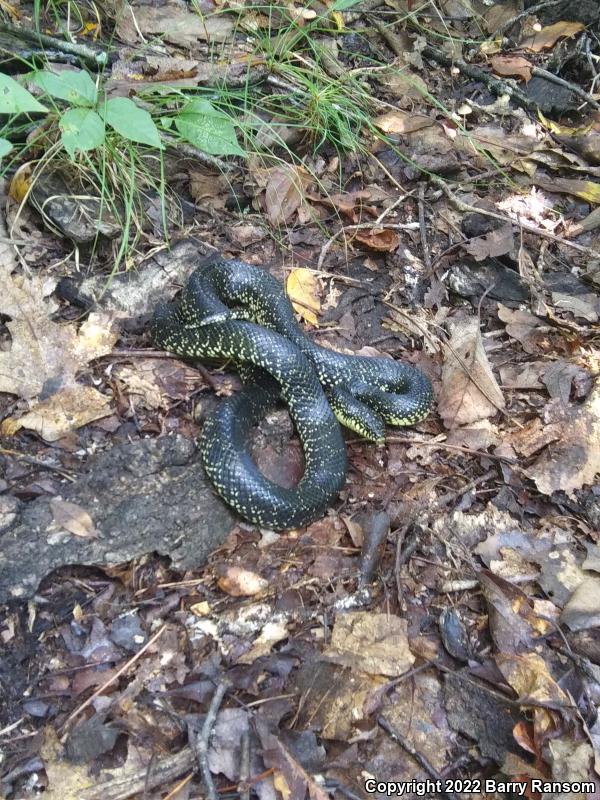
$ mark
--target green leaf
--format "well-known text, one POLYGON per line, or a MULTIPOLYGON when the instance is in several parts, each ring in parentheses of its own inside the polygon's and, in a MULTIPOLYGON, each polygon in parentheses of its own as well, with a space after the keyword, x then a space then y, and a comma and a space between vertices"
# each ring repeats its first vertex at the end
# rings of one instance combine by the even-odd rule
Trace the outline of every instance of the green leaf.
POLYGON ((105 126, 103 120, 93 109, 81 108, 74 108, 66 111, 59 120, 59 125, 62 132, 62 143, 72 159, 77 151, 85 151, 97 148, 105 141, 105 126))
POLYGON ((246 155, 245 151, 238 144, 233 123, 228 115, 214 108, 207 100, 196 99, 189 102, 174 120, 176 128, 184 139, 205 152, 218 156, 229 155, 246 155))
POLYGON ((116 97, 107 101, 105 109, 100 109, 107 124, 123 137, 131 141, 149 145, 163 150, 163 145, 161 141, 159 132, 152 118, 148 112, 140 108, 130 99, 123 97, 116 97))
POLYGON ((13 144, 9 141, 3 138, 0 138, 0 159, 1 159, 10 152, 11 152, 13 148, 13 144))
POLYGON ((87 72, 70 70, 56 74, 45 69, 34 74, 32 80, 48 94, 55 98, 66 101, 72 105, 86 107, 94 106, 97 98, 97 91, 95 83, 87 72))
POLYGON ((343 11, 348 9, 358 4, 362 0, 335 0, 334 4, 330 7, 330 11, 343 11))
POLYGON ((5 114, 14 115, 22 113, 37 112, 46 112, 49 110, 40 103, 39 103, 33 95, 12 78, 4 74, 0 73, 0 114, 5 114))

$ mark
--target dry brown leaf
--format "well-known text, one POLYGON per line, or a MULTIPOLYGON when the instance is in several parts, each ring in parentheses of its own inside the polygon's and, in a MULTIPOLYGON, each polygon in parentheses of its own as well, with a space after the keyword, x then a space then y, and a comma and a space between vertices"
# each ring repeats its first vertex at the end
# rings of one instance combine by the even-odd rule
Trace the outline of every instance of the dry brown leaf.
POLYGON ((253 596, 265 590, 268 586, 268 582, 255 572, 240 567, 232 566, 225 569, 218 579, 218 585, 220 589, 231 596, 253 596))
POLYGON ((318 326, 318 319, 317 315, 320 311, 321 307, 320 296, 320 287, 318 278, 310 269, 304 268, 293 269, 288 276, 286 283, 286 291, 295 311, 304 319, 314 326, 318 326))
POLYGON ((571 38, 581 31, 585 30, 585 25, 580 22, 560 21, 544 28, 523 40, 521 44, 521 48, 538 53, 545 49, 552 48, 560 38, 571 38))
POLYGON ((452 428, 490 417, 505 407, 504 397, 492 372, 481 338, 478 318, 470 317, 450 324, 450 339, 444 348, 444 363, 442 371, 442 385, 438 403, 438 410, 447 428, 452 428))
POLYGON ((526 82, 530 81, 532 74, 532 69, 533 65, 526 58, 519 56, 501 55, 497 55, 491 58, 490 62, 494 71, 500 75, 521 77, 526 82))
POLYGON ((548 336, 546 331, 547 325, 538 317, 525 310, 519 309, 511 309, 498 302, 498 315, 501 321, 505 323, 506 331, 510 337, 520 342, 526 352, 537 355, 548 350, 548 336))
POLYGON ((62 498, 57 496, 50 500, 50 507, 52 511, 55 526, 59 529, 65 530, 80 538, 95 538, 97 534, 93 521, 89 513, 82 507, 75 503, 63 500, 62 498))
POLYGON ((250 649, 239 657, 235 662, 239 664, 251 664, 258 658, 269 654, 273 651, 273 646, 289 636, 289 632, 285 623, 281 621, 270 621, 265 624, 257 638, 253 641, 250 649))
POLYGON ((78 384, 60 390, 44 401, 33 401, 31 410, 18 418, 10 417, 4 420, 0 426, 0 434, 12 435, 21 428, 35 431, 46 441, 51 442, 56 441, 69 432, 111 414, 111 399, 93 387, 78 384))
POLYGON ((3 290, 0 296, 0 312, 10 318, 6 324, 11 336, 11 348, 0 354, 0 391, 14 394, 29 401, 31 410, 21 418, 5 420, 2 427, 5 435, 24 426, 37 431, 49 441, 54 441, 65 433, 91 421, 107 415, 110 400, 95 389, 77 382, 76 375, 92 360, 110 352, 117 338, 111 329, 112 317, 104 313, 94 313, 76 330, 75 325, 60 324, 51 320, 50 315, 55 309, 54 304, 44 298, 54 288, 37 277, 29 278, 10 274, 13 264, 3 268, 3 290), (35 401, 39 395, 44 395, 43 401, 35 401))
POLYGON ((307 171, 300 167, 295 167, 286 165, 269 170, 264 199, 268 218, 272 225, 282 224, 289 221, 305 200, 305 191, 312 181, 307 171))
POLYGON ((338 615, 331 636, 330 644, 324 655, 331 661, 374 675, 400 676, 411 667, 415 659, 409 648, 406 620, 390 614, 367 612, 353 612, 338 615))
POLYGON ((156 35, 166 42, 188 49, 197 46, 198 41, 224 42, 230 38, 234 29, 234 19, 226 14, 196 14, 184 5, 176 2, 166 2, 158 5, 151 5, 136 4, 135 10, 131 9, 128 4, 124 4, 124 12, 119 15, 116 32, 120 40, 128 44, 136 44, 142 42, 145 35, 156 35))
POLYGON ((385 133, 389 133, 398 134, 415 132, 431 126, 435 124, 435 120, 425 115, 396 110, 385 114, 375 118, 374 122, 377 127, 385 133))
POLYGON ((389 229, 373 227, 368 229, 360 230, 355 237, 356 240, 370 249, 381 252, 391 252, 399 247, 400 241, 400 236, 394 231, 389 229))
POLYGON ((562 436, 559 440, 549 445, 532 466, 527 470, 527 474, 535 483, 539 491, 550 496, 555 491, 563 491, 571 496, 585 484, 593 485, 600 470, 600 381, 597 381, 586 402, 580 406, 570 405, 564 411, 564 417, 561 421, 562 436))
POLYGON ((512 225, 509 223, 482 236, 478 236, 468 241, 463 244, 463 249, 469 253, 476 261, 480 261, 490 258, 496 258, 508 254, 514 250, 515 245, 512 225))
POLYGON ((560 619, 561 623, 566 625, 573 631, 577 631, 600 627, 600 576, 586 576, 583 581, 574 591, 564 608, 560 619))
POLYGON ((488 34, 493 35, 497 32, 499 28, 507 23, 517 15, 520 9, 518 0, 506 0, 506 2, 497 2, 485 11, 483 18, 485 28, 488 34))
POLYGON ((0 352, 0 391, 15 394, 22 398, 29 399, 39 395, 43 390, 48 393, 61 387, 75 385, 75 376, 90 360, 109 353, 117 338, 116 334, 111 332, 111 317, 106 314, 92 314, 76 333, 74 326, 55 323, 48 316, 54 310, 52 305, 44 301, 45 288, 43 283, 38 277, 30 278, 9 277, 4 283, 0 301, 0 312, 11 318, 6 324, 12 337, 12 345, 9 351, 0 352))
POLYGON ((345 216, 354 224, 358 223, 364 211, 377 217, 377 209, 372 206, 367 206, 362 202, 371 198, 371 192, 367 189, 341 194, 334 194, 321 197, 317 195, 307 194, 307 198, 313 202, 319 203, 334 209, 345 216))

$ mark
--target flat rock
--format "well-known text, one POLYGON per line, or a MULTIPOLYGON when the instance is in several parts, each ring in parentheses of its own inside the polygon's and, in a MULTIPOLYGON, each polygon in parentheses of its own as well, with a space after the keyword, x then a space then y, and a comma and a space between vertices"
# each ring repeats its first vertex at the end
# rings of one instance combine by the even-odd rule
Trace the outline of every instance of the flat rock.
POLYGON ((27 504, 20 504, 13 519, 0 533, 0 602, 31 597, 42 579, 53 570, 66 565, 114 565, 153 552, 168 556, 174 568, 182 570, 201 566, 211 552, 220 546, 233 526, 235 519, 233 513, 214 492, 207 480, 194 442, 178 435, 158 439, 120 444, 91 457, 86 470, 74 483, 66 484, 60 498, 78 506, 92 518, 92 537, 75 536, 54 520, 50 497, 40 497, 27 504))

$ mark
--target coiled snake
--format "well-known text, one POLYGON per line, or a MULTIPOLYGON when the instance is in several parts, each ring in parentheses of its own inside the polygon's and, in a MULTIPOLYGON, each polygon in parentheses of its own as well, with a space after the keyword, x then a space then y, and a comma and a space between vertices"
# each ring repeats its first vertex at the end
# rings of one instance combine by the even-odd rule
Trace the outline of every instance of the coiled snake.
POLYGON ((157 305, 152 325, 152 336, 157 345, 181 356, 235 361, 246 386, 233 397, 222 400, 203 425, 200 447, 205 470, 219 494, 245 518, 257 524, 277 530, 305 525, 323 515, 344 484, 347 468, 346 448, 338 421, 371 441, 383 441, 386 423, 399 426, 416 423, 426 417, 432 405, 431 382, 414 367, 391 359, 343 355, 318 346, 305 334, 296 321, 293 308, 277 281, 264 270, 241 262, 218 259, 194 271, 176 303, 157 305), (305 473, 296 487, 288 490, 268 480, 253 462, 248 449, 248 433, 281 396, 286 403, 305 452, 305 473))

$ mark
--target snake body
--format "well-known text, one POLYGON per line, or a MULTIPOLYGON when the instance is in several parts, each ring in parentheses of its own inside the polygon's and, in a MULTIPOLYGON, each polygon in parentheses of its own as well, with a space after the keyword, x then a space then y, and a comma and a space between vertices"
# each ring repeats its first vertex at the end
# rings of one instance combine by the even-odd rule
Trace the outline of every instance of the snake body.
POLYGON ((390 359, 342 355, 317 345, 299 328, 291 304, 276 280, 262 269, 241 262, 218 259, 194 271, 176 303, 157 305, 151 332, 156 344, 181 356, 234 361, 245 379, 252 382, 239 393, 220 402, 215 412, 204 422, 200 445, 205 470, 219 494, 244 517, 267 528, 282 529, 304 525, 322 516, 344 484, 347 467, 346 450, 338 421, 370 440, 383 441, 386 422, 395 425, 413 424, 427 416, 433 402, 430 381, 414 367, 390 359), (266 479, 252 461, 248 448, 248 431, 281 396, 286 403, 304 449, 305 473, 297 486, 288 490, 266 479))

